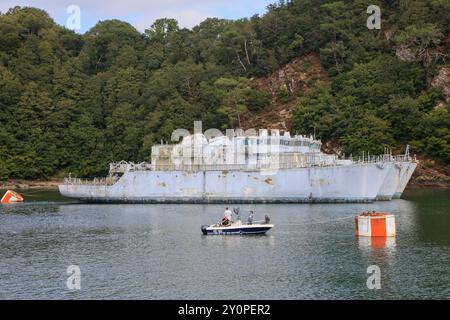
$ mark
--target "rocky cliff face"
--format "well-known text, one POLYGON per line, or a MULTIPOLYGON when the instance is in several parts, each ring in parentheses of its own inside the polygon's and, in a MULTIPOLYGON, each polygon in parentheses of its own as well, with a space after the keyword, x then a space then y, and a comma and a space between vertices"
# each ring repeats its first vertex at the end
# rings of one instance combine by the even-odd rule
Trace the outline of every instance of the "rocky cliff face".
POLYGON ((396 48, 396 55, 400 60, 408 62, 414 62, 418 61, 415 54, 414 53, 410 48, 404 45, 401 45, 396 48))
POLYGON ((445 96, 446 102, 450 103, 450 67, 443 67, 439 69, 438 75, 434 77, 431 83, 432 87, 437 87, 441 88, 442 91, 445 96))
POLYGON ((319 56, 310 54, 294 60, 277 71, 263 78, 253 79, 254 84, 258 89, 266 91, 269 95, 271 103, 268 107, 257 113, 252 113, 248 112, 242 116, 242 126, 247 129, 250 128, 269 128, 287 130, 291 130, 291 123, 292 113, 297 101, 298 97, 301 93, 310 89, 317 81, 328 81, 328 75, 322 65, 319 56))
POLYGON ((427 187, 425 186, 440 187, 450 187, 450 173, 449 169, 438 165, 434 161, 427 159, 420 159, 420 162, 415 171, 409 184, 415 186, 420 186, 427 187))

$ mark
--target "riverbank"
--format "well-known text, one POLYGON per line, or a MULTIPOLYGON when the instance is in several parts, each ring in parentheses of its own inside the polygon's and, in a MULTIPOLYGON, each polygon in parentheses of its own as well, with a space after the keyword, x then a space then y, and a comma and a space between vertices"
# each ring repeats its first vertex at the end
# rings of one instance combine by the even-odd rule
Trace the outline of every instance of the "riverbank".
POLYGON ((24 190, 33 189, 56 190, 58 189, 58 184, 62 184, 63 180, 55 180, 18 180, 0 181, 0 189, 19 189, 24 190))
MULTIPOLYGON (((428 168, 421 166, 416 169, 416 170, 407 187, 408 188, 450 188, 450 174, 443 173, 443 172, 432 168, 428 168)), ((63 180, 57 180, 54 179, 50 180, 18 180, 0 181, 0 189, 27 190, 39 189, 46 190, 58 190, 58 185, 62 184, 63 180)))
POLYGON ((420 161, 407 187, 437 187, 450 188, 450 169, 447 167, 439 166, 430 160, 420 161))

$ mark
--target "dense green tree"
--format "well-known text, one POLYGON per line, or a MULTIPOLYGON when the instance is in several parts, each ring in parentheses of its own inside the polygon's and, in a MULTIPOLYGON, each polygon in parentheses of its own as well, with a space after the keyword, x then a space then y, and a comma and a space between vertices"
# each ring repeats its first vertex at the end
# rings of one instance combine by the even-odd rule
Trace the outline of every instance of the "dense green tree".
POLYGON ((118 20, 107 20, 99 23, 85 34, 85 43, 81 52, 80 57, 84 64, 85 70, 90 73, 94 73, 107 70, 117 64, 124 64, 128 61, 134 61, 136 58, 132 48, 142 48, 144 44, 143 36, 133 27, 129 24, 118 20))
MULTIPOLYGON (((251 111, 257 111, 270 103, 267 95, 258 92, 252 88, 249 80, 241 77, 237 79, 227 78, 220 78, 216 80, 214 84, 216 91, 222 102, 218 110, 219 114, 227 115, 233 128, 241 128, 241 116, 244 112, 251 111)), ((227 125, 224 125, 223 128, 227 128, 227 125)))
POLYGON ((405 49, 410 50, 415 60, 421 61, 425 69, 427 80, 427 85, 430 85, 432 78, 432 69, 436 61, 445 57, 446 55, 439 47, 443 37, 443 35, 439 29, 433 24, 425 24, 417 28, 415 25, 407 26, 404 31, 400 32, 395 38, 396 43, 405 49))
POLYGON ((295 129, 297 133, 307 135, 313 133, 315 133, 317 137, 326 141, 332 138, 335 131, 335 125, 339 111, 335 97, 331 94, 331 89, 328 85, 322 84, 317 87, 306 95, 301 98, 294 112, 294 117, 293 121, 295 125, 295 129))
POLYGON ((441 67, 448 67, 450 20, 449 1, 437 0, 370 1, 366 0, 291 0, 269 5, 265 14, 234 21, 214 18, 207 19, 192 29, 180 28, 176 19, 158 19, 142 34, 129 24, 118 20, 101 21, 85 34, 77 34, 55 23, 44 10, 26 7, 15 7, 0 15, 0 179, 17 178, 33 179, 67 175, 92 176, 105 174, 110 161, 129 160, 138 162, 150 159, 151 145, 162 140, 168 141, 173 130, 179 128, 192 129, 194 120, 202 120, 205 128, 230 128, 242 125, 242 115, 268 111, 273 104, 296 104, 292 120, 292 131, 307 134, 315 133, 325 142, 332 142, 342 148, 343 152, 357 156, 363 152, 378 153, 389 147, 410 143, 414 151, 445 164, 450 164, 450 124, 448 99, 439 88, 431 88, 432 80, 441 67), (324 82, 305 81, 307 88, 296 93, 289 92, 281 86, 271 100, 264 87, 255 85, 254 78, 267 76, 293 60, 308 54, 319 56, 328 76, 324 82), (382 8, 382 30, 370 30, 366 27, 367 7, 375 3, 382 8))
POLYGON ((152 42, 156 42, 166 44, 170 41, 170 37, 175 34, 179 31, 178 21, 174 19, 162 18, 164 19, 159 19, 154 22, 150 28, 145 30, 145 33, 152 42))

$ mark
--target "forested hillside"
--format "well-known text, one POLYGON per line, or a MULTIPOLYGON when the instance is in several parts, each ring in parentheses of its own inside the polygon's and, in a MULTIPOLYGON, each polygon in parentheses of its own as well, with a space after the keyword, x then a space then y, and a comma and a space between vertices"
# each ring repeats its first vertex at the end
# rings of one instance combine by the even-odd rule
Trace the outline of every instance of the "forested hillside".
POLYGON ((179 28, 176 20, 158 19, 142 34, 129 24, 116 20, 102 21, 82 36, 57 25, 42 9, 14 7, 0 17, 0 178, 41 179, 64 175, 95 176, 105 174, 108 162, 121 160, 138 161, 149 160, 151 146, 162 139, 169 140, 171 132, 177 128, 192 129, 194 120, 202 120, 204 128, 233 128, 251 125, 252 120, 281 106, 288 106, 289 120, 284 125, 296 133, 313 133, 343 153, 356 155, 363 151, 382 153, 385 147, 395 148, 409 143, 413 151, 443 167, 450 165, 450 0, 354 1, 296 0, 270 5, 266 14, 236 21, 208 19, 191 30, 179 28), (372 4, 381 6, 381 30, 366 28, 367 7, 372 4), (278 74, 286 65, 291 66, 294 60, 301 70, 278 74), (278 80, 267 85, 273 75, 279 75, 278 80), (295 78, 296 71, 306 76, 295 78))

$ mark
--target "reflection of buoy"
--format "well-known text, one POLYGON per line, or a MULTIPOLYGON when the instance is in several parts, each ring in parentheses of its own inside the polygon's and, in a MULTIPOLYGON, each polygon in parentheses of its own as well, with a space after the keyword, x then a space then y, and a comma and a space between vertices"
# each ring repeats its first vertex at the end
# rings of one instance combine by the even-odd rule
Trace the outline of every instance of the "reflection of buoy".
POLYGON ((394 215, 390 214, 382 213, 370 213, 368 214, 361 214, 355 217, 356 236, 379 237, 392 237, 396 235, 395 219, 394 215))
MULTIPOLYGON (((386 247, 386 245, 388 237, 372 237, 370 238, 371 242, 371 247, 376 248, 382 248, 386 247)), ((392 237, 388 238, 391 239, 391 238, 392 237)))
POLYGON ((11 190, 7 190, 7 191, 2 198, 0 202, 3 203, 24 202, 22 201, 24 200, 22 196, 16 192, 11 190))
POLYGON ((396 238, 394 237, 357 237, 357 241, 360 249, 373 248, 373 249, 382 248, 392 249, 395 248, 396 244, 396 238))

